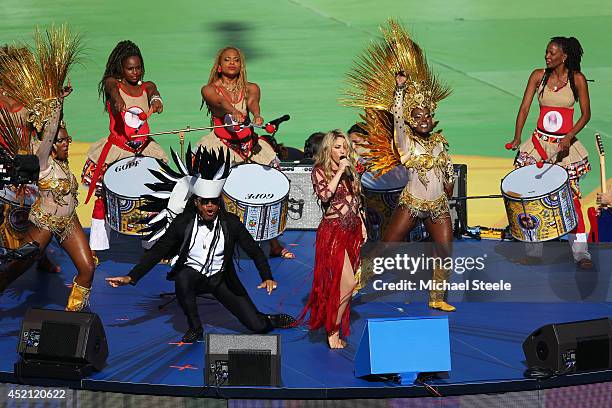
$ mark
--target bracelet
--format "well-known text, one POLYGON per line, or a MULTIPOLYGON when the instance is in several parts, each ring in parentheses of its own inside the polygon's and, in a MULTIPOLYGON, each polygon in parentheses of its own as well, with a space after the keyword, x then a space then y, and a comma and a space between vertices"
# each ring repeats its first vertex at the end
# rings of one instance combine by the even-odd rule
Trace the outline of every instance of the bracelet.
POLYGON ((154 95, 150 98, 150 102, 151 104, 154 100, 158 100, 162 105, 163 103, 161 96, 158 94, 154 95))

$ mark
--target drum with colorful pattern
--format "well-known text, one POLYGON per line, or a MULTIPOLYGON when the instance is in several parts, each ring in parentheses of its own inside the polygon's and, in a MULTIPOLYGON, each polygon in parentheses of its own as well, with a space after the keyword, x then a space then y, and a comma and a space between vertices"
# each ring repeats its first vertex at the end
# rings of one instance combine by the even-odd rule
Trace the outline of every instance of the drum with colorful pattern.
POLYGON ((567 171, 563 167, 547 163, 541 168, 531 164, 511 171, 501 182, 501 191, 503 196, 511 233, 516 240, 527 242, 539 242, 551 240, 562 236, 572 231, 577 225, 578 221, 575 209, 567 171))
POLYGON ((106 221, 113 230, 126 235, 141 235, 140 230, 147 226, 139 223, 154 214, 139 209, 140 205, 145 203, 141 196, 152 192, 145 184, 160 182, 153 176, 149 170, 161 170, 157 160, 151 157, 131 157, 119 160, 110 165, 104 175, 103 182, 106 207, 106 221))

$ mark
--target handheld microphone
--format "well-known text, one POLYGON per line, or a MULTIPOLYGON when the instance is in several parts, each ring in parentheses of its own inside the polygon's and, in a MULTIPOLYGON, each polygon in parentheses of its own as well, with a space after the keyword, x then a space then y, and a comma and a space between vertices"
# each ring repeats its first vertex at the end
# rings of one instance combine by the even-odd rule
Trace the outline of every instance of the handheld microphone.
POLYGON ((286 114, 269 122, 267 123, 275 126, 277 126, 281 123, 289 120, 290 119, 290 115, 286 114))
MULTIPOLYGON (((350 167, 346 167, 344 170, 344 173, 350 181, 353 181, 353 176, 351 170, 350 172, 350 167)), ((343 155, 341 157, 340 155, 340 160, 347 159, 347 157, 343 155)))

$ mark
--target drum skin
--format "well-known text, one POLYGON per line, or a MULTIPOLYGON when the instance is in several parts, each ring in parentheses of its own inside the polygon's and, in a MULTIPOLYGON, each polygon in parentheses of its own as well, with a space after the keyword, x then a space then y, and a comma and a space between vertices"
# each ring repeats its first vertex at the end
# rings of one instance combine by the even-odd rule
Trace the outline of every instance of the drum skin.
POLYGON ((148 170, 150 169, 160 170, 160 166, 154 158, 148 157, 130 157, 118 161, 110 165, 104 175, 103 183, 106 206, 106 221, 113 230, 125 235, 142 235, 141 230, 147 226, 139 223, 155 214, 146 211, 142 211, 138 208, 145 202, 140 196, 152 193, 144 184, 159 182, 148 170))
POLYGON ((511 172, 502 180, 501 188, 511 233, 516 240, 527 242, 541 242, 558 238, 572 231, 577 225, 578 221, 573 202, 573 198, 566 170, 559 166, 547 164, 542 169, 538 169, 536 165, 532 165, 519 168, 511 172))
POLYGON ((270 240, 282 234, 286 228, 290 185, 289 179, 281 172, 271 167, 252 163, 238 165, 233 168, 224 187, 222 196, 226 210, 238 216, 254 239, 258 241, 270 240))

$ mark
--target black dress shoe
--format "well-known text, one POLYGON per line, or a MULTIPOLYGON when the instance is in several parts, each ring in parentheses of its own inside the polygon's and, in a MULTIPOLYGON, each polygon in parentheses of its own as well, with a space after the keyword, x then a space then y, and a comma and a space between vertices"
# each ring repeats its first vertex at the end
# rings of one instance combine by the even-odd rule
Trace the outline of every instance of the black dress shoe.
POLYGON ((287 314, 282 313, 278 314, 268 315, 269 320, 274 328, 280 328, 284 329, 294 327, 297 323, 296 319, 291 316, 287 314))
POLYGON ((203 329, 201 326, 195 329, 191 328, 185 333, 181 340, 184 343, 194 343, 203 338, 203 329))

